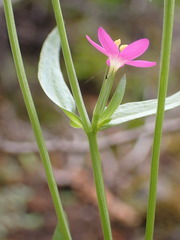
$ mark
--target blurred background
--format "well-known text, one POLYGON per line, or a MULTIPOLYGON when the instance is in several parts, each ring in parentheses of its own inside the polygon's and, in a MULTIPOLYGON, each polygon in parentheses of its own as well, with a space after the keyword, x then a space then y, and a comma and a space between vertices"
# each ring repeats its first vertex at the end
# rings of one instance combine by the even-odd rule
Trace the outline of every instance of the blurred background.
MULTIPOLYGON (((15 71, 8 40, 2 2, 0 1, 0 240, 50 240, 57 221, 54 211, 44 173, 18 83, 15 71)), ((86 139, 82 131, 71 128, 65 115, 46 97, 39 84, 37 77, 38 62, 41 47, 47 35, 55 27, 55 20, 50 0, 15 0, 14 5, 14 11, 21 49, 30 86, 49 151, 61 197, 68 217, 73 240, 103 240, 95 196, 91 164, 86 139)), ((119 70, 116 81, 126 72, 127 78, 127 86, 123 103, 157 98, 157 90, 162 27, 163 1, 133 0, 62 0, 61 2, 71 50, 83 96, 90 116, 91 116, 102 82, 105 66, 106 57, 93 48, 86 40, 85 35, 88 34, 94 41, 98 41, 97 36, 97 30, 100 25, 111 35, 114 40, 121 38, 123 44, 127 44, 144 37, 150 39, 150 47, 141 59, 157 62, 157 67, 143 69, 127 66, 119 70)), ((103 168, 114 240, 142 240, 144 235, 147 201, 154 117, 150 117, 132 121, 99 133, 99 139, 103 168)), ((166 113, 165 117, 160 166, 155 231, 155 240, 175 240, 180 239, 180 187, 180 150, 179 146, 180 140, 180 110, 177 108, 166 113)), ((172 47, 171 70, 169 82, 168 96, 179 90, 180 66, 180 27, 180 1, 176 0, 174 35, 172 47)), ((68 82, 66 71, 62 60, 62 69, 65 78, 68 82)))

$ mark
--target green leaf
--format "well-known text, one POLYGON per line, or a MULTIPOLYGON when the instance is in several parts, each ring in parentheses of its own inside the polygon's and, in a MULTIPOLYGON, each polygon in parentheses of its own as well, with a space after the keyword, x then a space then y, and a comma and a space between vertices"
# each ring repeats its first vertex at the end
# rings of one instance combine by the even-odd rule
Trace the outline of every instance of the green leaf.
POLYGON ((82 124, 76 123, 78 122, 70 121, 70 123, 71 127, 76 128, 83 128, 82 124))
MULTIPOLYGON (((53 235, 52 240, 64 240, 63 234, 62 234, 60 225, 58 222, 57 224, 54 231, 53 235)), ((68 230, 69 228, 69 224, 67 216, 65 212, 64 213, 65 217, 67 226, 68 226, 68 230)))
POLYGON ((60 229, 59 224, 57 224, 53 235, 52 240, 63 240, 63 235, 61 233, 60 229))
POLYGON ((69 112, 65 110, 64 109, 65 114, 71 119, 71 121, 78 125, 79 125, 79 128, 81 125, 81 129, 83 125, 81 120, 79 116, 78 116, 73 113, 69 112))
MULTIPOLYGON (((149 100, 145 101, 135 102, 124 104, 119 106, 112 116, 110 122, 102 127, 102 129, 109 128, 113 126, 115 126, 128 121, 147 116, 151 115, 156 114, 157 104, 157 99, 152 99, 154 100, 149 100)), ((167 98, 166 97, 165 110, 167 110, 180 106, 180 91, 167 98)))
POLYGON ((124 95, 126 84, 126 78, 125 74, 124 74, 119 83, 117 86, 117 87, 112 98, 107 107, 100 118, 99 123, 100 126, 106 119, 110 119, 111 117, 118 107, 122 100, 124 95))
POLYGON ((101 129, 103 126, 108 124, 111 120, 111 118, 107 119, 106 119, 102 121, 99 123, 98 124, 98 129, 101 129))
POLYGON ((73 115, 73 114, 68 112, 68 114, 66 111, 67 116, 71 119, 70 124, 72 127, 77 128, 83 128, 83 124, 80 118, 81 117, 76 116, 78 115, 73 115))
POLYGON ((45 41, 42 48, 41 52, 40 57, 38 72, 38 77, 42 88, 49 98, 62 109, 65 113, 69 112, 75 114, 76 106, 75 102, 71 93, 64 80, 61 70, 60 71, 59 59, 60 41, 58 31, 56 27, 48 36, 45 41))

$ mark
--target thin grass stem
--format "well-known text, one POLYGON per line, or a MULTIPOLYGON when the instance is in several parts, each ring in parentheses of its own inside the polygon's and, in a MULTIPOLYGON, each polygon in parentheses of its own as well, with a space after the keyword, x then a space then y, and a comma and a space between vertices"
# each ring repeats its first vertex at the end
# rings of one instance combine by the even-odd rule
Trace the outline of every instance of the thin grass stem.
POLYGON ((160 72, 159 80, 158 95, 158 104, 157 111, 155 128, 153 144, 152 159, 151 166, 150 183, 147 216, 146 229, 145 236, 145 240, 153 240, 155 215, 156 201, 157 190, 158 174, 159 164, 160 150, 162 135, 162 129, 164 117, 164 112, 165 100, 167 92, 169 73, 170 58, 173 27, 174 14, 175 0, 164 0, 164 11, 163 24, 162 45, 161 49, 160 72))
POLYGON ((45 143, 42 133, 40 125, 36 111, 31 94, 28 83, 21 54, 17 35, 12 6, 11 0, 3 0, 4 8, 9 37, 10 43, 15 65, 18 78, 24 100, 28 113, 34 133, 39 150, 42 161, 45 171, 49 188, 51 193, 51 195, 57 216, 59 224, 61 228, 61 231, 65 240, 71 240, 71 236, 69 231, 61 201, 56 183, 53 172, 49 156, 45 143))

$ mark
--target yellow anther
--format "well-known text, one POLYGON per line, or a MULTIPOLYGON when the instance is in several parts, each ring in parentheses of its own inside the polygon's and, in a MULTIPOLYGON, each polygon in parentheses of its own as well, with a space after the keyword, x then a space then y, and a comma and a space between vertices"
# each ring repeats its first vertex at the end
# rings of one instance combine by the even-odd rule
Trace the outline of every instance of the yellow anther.
POLYGON ((117 45, 117 46, 120 51, 124 50, 128 45, 127 44, 123 45, 121 45, 121 39, 119 39, 113 42, 117 45))
POLYGON ((129 45, 126 44, 125 45, 121 45, 119 48, 121 52, 123 50, 129 45))
POLYGON ((119 48, 121 44, 121 39, 119 39, 113 42, 117 45, 118 49, 119 48))

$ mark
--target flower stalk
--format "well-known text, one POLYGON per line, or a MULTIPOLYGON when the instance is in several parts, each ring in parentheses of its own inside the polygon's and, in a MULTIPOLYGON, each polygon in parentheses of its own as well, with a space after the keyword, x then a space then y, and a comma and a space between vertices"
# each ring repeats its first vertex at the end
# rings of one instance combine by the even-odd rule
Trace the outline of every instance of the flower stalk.
POLYGON ((96 188, 96 192, 98 201, 99 213, 100 213, 101 223, 103 231, 104 236, 104 240, 112 240, 112 236, 110 222, 107 204, 103 178, 101 163, 98 146, 96 132, 92 132, 87 135, 88 137, 89 144, 92 162, 94 177, 95 184, 96 188))
MULTIPOLYGON (((95 124, 93 129, 86 111, 80 90, 73 63, 70 51, 66 33, 60 4, 59 0, 52 0, 53 7, 60 36, 63 54, 65 61, 71 87, 76 104, 81 118, 84 126, 84 130, 86 133, 88 138, 93 169, 96 190, 101 221, 103 231, 104 239, 107 240, 112 240, 111 228, 110 223, 106 198, 104 187, 104 183, 103 178, 100 157, 97 142, 97 130, 95 124)), ((107 99, 101 108, 102 110, 106 106, 107 99)))
POLYGON ((164 0, 164 12, 163 23, 162 46, 161 50, 160 73, 159 79, 158 98, 158 104, 157 111, 155 128, 153 145, 152 158, 151 169, 150 180, 149 197, 148 201, 147 218, 146 227, 145 240, 153 240, 154 224, 155 215, 156 201, 156 197, 158 176, 160 149, 162 134, 162 129, 164 117, 164 109, 168 83, 170 59, 173 28, 175 0, 164 0))

